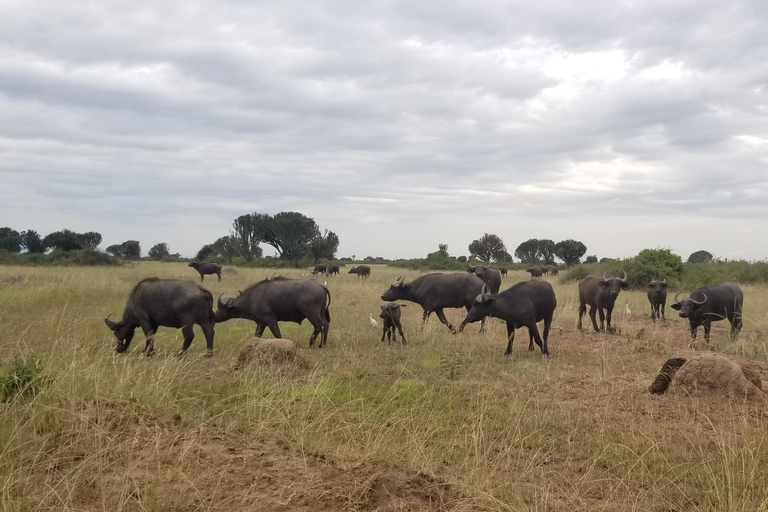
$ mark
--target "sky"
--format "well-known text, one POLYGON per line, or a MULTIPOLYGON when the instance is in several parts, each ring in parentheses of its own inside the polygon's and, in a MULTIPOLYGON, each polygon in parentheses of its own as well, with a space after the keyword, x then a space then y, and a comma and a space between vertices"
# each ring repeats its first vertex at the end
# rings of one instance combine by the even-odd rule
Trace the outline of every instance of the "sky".
POLYGON ((669 248, 683 257, 701 248, 723 258, 766 259, 768 253, 768 3, 763 0, 710 0, 372 1, 105 1, 0 0, 0 225, 44 234, 61 229, 102 232, 102 248, 130 239, 140 240, 144 251, 162 241, 185 257, 230 231, 233 219, 245 213, 301 212, 340 236, 339 256, 423 257, 445 242, 451 255, 466 255, 468 243, 488 232, 500 235, 510 253, 527 238, 579 239, 598 257, 628 257, 645 248, 669 248))

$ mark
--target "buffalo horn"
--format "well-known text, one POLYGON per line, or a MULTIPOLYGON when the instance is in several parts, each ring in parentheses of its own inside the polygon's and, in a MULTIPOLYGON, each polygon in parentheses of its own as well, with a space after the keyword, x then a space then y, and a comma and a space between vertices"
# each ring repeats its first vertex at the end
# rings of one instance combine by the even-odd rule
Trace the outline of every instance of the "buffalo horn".
POLYGON ((218 306, 221 307, 226 307, 226 302, 222 301, 222 299, 223 293, 219 295, 218 300, 218 306))
POLYGON ((487 291, 488 293, 487 287, 488 289, 487 283, 484 283, 482 288, 481 290, 481 294, 485 300, 486 298, 487 300, 488 295, 487 291))
POLYGON ((662 282, 662 284, 665 284, 666 283, 666 279, 665 278, 662 282))
POLYGON ((700 305, 704 304, 707 300, 707 295, 703 293, 701 294, 704 296, 704 300, 700 301, 696 301, 696 300, 691 298, 691 302, 692 300, 695 304, 700 305))
POLYGON ((626 282, 627 278, 627 275, 625 271, 623 271, 624 278, 623 276, 622 281, 622 282, 626 282))
POLYGON ((105 318, 105 321, 109 319, 109 317, 113 314, 112 313, 108 314, 105 318))
POLYGON ((607 276, 607 270, 602 277, 603 280, 607 280, 608 279, 607 276))
POLYGON ((680 300, 679 302, 678 297, 679 296, 681 292, 678 292, 675 296, 674 300, 676 304, 680 304, 680 300))

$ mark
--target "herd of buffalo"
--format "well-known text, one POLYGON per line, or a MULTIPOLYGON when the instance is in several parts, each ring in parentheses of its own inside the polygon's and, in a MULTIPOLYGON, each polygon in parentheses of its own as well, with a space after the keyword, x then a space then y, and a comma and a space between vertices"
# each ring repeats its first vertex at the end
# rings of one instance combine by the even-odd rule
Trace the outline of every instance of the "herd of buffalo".
MULTIPOLYGON (((319 334, 321 348, 326 345, 330 321, 331 294, 326 287, 311 279, 292 279, 276 276, 251 285, 235 297, 219 296, 215 313, 212 292, 191 281, 153 278, 143 279, 131 291, 121 321, 115 322, 106 317, 105 321, 117 340, 116 352, 126 352, 139 326, 145 334, 144 354, 151 355, 154 351, 153 336, 160 326, 182 328, 184 339, 180 355, 186 352, 194 338, 193 325, 199 324, 205 336, 208 355, 213 352, 214 324, 234 318, 244 318, 256 322, 256 336, 261 337, 267 326, 275 337, 281 337, 279 322, 301 322, 307 318, 314 328, 308 344, 312 348, 319 334)), ((382 340, 395 338, 398 330, 404 344, 405 338, 400 320, 400 300, 414 302, 423 308, 423 323, 434 313, 454 334, 456 329, 445 317, 444 308, 465 308, 468 314, 457 330, 461 332, 468 323, 481 322, 481 332, 485 317, 499 318, 507 323, 507 354, 511 353, 515 329, 527 327, 529 334, 529 351, 534 351, 534 341, 546 357, 551 358, 547 342, 557 300, 552 286, 541 278, 546 268, 528 268, 531 278, 500 292, 502 278, 508 270, 473 265, 467 272, 426 274, 407 283, 402 276, 394 281, 381 297, 383 301, 380 316, 383 320, 382 340), (544 323, 543 336, 538 333, 537 322, 544 323)), ((709 342, 711 322, 728 319, 731 325, 731 335, 736 335, 742 327, 743 292, 731 282, 695 289, 688 298, 678 301, 678 292, 671 307, 690 322, 691 336, 695 339, 698 327, 703 325, 705 339, 709 342)), ((582 318, 588 307, 593 327, 596 332, 610 331, 613 308, 620 291, 630 287, 626 274, 621 278, 604 275, 585 276, 578 284, 579 300, 578 330, 582 328, 582 318), (598 328, 596 314, 601 318, 598 328)), ((667 295, 667 281, 652 280, 646 287, 651 310, 651 319, 665 321, 664 311, 667 295)), ((198 270, 202 282, 205 274, 216 274, 221 281, 221 268, 218 264, 193 262, 188 265, 198 270)), ((317 265, 311 269, 312 274, 339 275, 339 267, 335 265, 317 265)), ((371 273, 370 267, 360 264, 347 272, 365 280, 371 273)), ((557 268, 546 272, 557 276, 557 268)))

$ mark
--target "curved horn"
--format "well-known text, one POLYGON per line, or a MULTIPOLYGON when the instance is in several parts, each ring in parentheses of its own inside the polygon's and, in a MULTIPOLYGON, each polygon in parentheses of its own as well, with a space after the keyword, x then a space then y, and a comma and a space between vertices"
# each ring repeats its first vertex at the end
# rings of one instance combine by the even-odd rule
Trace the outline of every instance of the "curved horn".
POLYGON ((624 278, 623 276, 622 281, 622 282, 626 282, 627 278, 627 275, 625 271, 623 271, 624 278))
POLYGON ((113 314, 112 313, 108 314, 105 318, 105 321, 109 319, 109 317, 113 314))
POLYGON ((488 296, 487 290, 488 286, 487 283, 484 283, 482 288, 481 291, 481 295, 484 299, 485 298, 488 296))
POLYGON ((662 284, 665 284, 666 283, 666 279, 665 278, 662 282, 662 284))
POLYGON ((707 295, 703 293, 701 294, 704 296, 704 300, 702 301, 696 301, 696 300, 691 298, 691 301, 698 305, 700 305, 704 304, 707 300, 707 295))
POLYGON ((605 272, 604 273, 602 277, 603 280, 607 280, 608 279, 607 276, 607 271, 605 272))
POLYGON ((226 307, 226 303, 222 301, 222 299, 223 293, 221 293, 218 298, 218 299, 217 303, 219 307, 226 307))
POLYGON ((675 296, 674 300, 676 304, 680 304, 680 300, 679 302, 678 297, 679 296, 681 292, 678 292, 675 296))

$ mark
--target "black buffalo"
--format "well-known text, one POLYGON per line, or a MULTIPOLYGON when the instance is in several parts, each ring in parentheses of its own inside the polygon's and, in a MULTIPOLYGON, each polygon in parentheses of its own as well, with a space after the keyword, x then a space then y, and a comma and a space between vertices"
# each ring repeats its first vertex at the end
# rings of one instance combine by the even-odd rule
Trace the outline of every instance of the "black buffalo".
POLYGON ((705 339, 708 343, 710 336, 711 322, 723 320, 727 318, 731 324, 731 336, 736 336, 742 327, 743 293, 739 287, 731 283, 723 283, 711 286, 699 288, 693 291, 688 298, 678 301, 679 292, 675 297, 675 303, 671 305, 672 309, 679 311, 679 316, 689 320, 692 339, 695 339, 698 327, 703 325, 705 339))
POLYGON ((531 279, 540 279, 542 276, 542 272, 540 268, 530 268, 525 270, 531 274, 531 279))
POLYGON ((313 275, 317 275, 319 273, 325 273, 327 268, 327 265, 323 264, 318 264, 314 265, 313 270, 311 271, 313 275))
POLYGON ((548 275, 549 273, 549 269, 546 267, 541 267, 540 270, 542 275, 548 275))
POLYGON ((655 322, 656 318, 660 318, 665 322, 665 310, 664 312, 667 296, 667 289, 668 285, 665 279, 663 281, 651 280, 647 287, 647 297, 651 306, 651 319, 655 322))
POLYGON ((505 267, 500 267, 499 270, 501 276, 503 277, 507 277, 508 271, 509 270, 505 267))
POLYGON ((586 305, 590 306, 589 314, 596 332, 605 332, 605 323, 610 332, 612 313, 615 302, 622 288, 627 290, 630 286, 626 279, 626 272, 623 278, 614 277, 606 278, 607 271, 603 276, 593 275, 587 276, 580 281, 578 286, 579 294, 579 316, 577 328, 582 329, 582 317, 586 310, 586 305), (599 312, 600 320, 600 328, 598 329, 595 312, 599 312))
POLYGON ((423 323, 427 320, 432 312, 436 313, 440 321, 444 324, 455 334, 455 329, 446 319, 443 310, 445 308, 459 308, 463 307, 470 311, 475 298, 480 292, 485 283, 474 274, 464 273, 434 273, 422 276, 405 285, 404 277, 398 278, 380 298, 385 301, 407 300, 421 305, 423 309, 423 323))
POLYGON ((381 340, 383 342, 386 334, 388 342, 391 342, 393 338, 396 343, 396 329, 400 332, 402 343, 406 345, 406 341, 400 320, 401 316, 401 306, 406 308, 405 304, 401 305, 396 303, 391 302, 386 304, 381 305, 381 312, 379 316, 383 319, 383 328, 381 340))
POLYGON ((187 265, 196 269, 200 273, 201 283, 204 279, 204 275, 214 274, 218 276, 218 281, 221 281, 221 265, 214 263, 206 263, 196 262, 192 262, 187 265))
POLYGON ((552 276, 558 276, 559 274, 559 270, 557 267, 553 267, 549 269, 549 274, 552 276))
POLYGON ((249 287, 236 298, 219 296, 217 309, 215 314, 216 322, 223 322, 233 318, 246 318, 257 323, 255 336, 260 337, 268 326, 275 337, 282 338, 278 322, 291 321, 300 324, 305 318, 315 327, 308 343, 311 349, 318 335, 322 334, 319 348, 325 347, 330 321, 329 309, 331 298, 329 290, 313 280, 306 279, 298 280, 278 277, 266 279, 249 287))
POLYGON ((192 281, 149 278, 139 282, 130 293, 121 321, 115 322, 105 318, 105 323, 113 332, 117 341, 116 351, 122 353, 128 349, 137 327, 142 327, 146 341, 143 353, 151 356, 154 352, 154 336, 159 326, 181 328, 184 336, 183 344, 179 355, 183 355, 188 350, 194 337, 193 324, 200 325, 205 336, 208 356, 213 352, 214 328, 213 296, 211 292, 192 281))
POLYGON ((529 332, 529 352, 534 350, 533 341, 541 348, 542 354, 550 358, 547 342, 555 308, 557 304, 556 297, 551 285, 545 281, 528 281, 517 283, 500 294, 489 294, 487 285, 483 286, 480 294, 476 298, 470 311, 461 325, 460 330, 464 328, 466 324, 478 321, 490 316, 504 320, 507 325, 508 343, 505 355, 511 354, 515 328, 527 327, 529 332), (544 321, 543 340, 539 333, 537 326, 538 321, 544 321))
POLYGON ((361 266, 354 267, 349 270, 348 274, 357 274, 358 280, 361 276, 365 281, 370 276, 371 270, 369 266, 363 265, 359 265, 361 266))
POLYGON ((468 273, 473 273, 489 285, 490 292, 494 294, 499 292, 501 284, 501 272, 495 269, 480 265, 481 266, 473 266, 468 268, 468 273))
POLYGON ((339 266, 337 265, 328 265, 326 270, 325 273, 327 276, 331 276, 335 274, 335 275, 339 276, 339 266))

